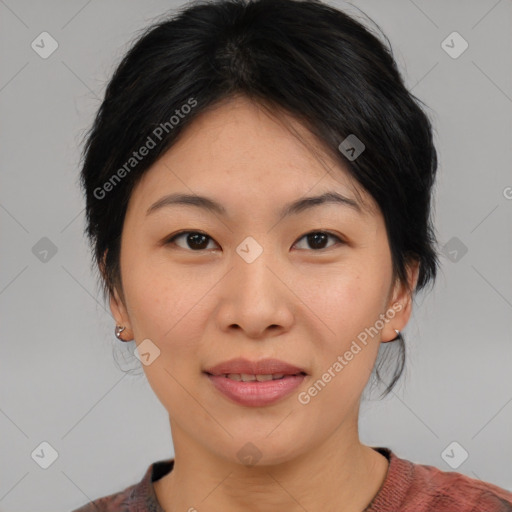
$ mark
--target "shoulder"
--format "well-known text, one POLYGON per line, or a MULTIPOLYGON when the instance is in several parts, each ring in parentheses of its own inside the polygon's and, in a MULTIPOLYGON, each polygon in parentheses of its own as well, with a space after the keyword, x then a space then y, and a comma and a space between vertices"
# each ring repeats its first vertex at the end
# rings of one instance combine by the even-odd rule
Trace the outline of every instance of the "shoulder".
POLYGON ((491 483, 482 481, 457 472, 440 470, 432 466, 414 464, 414 477, 411 498, 421 499, 432 509, 438 511, 476 512, 480 510, 490 512, 512 512, 512 493, 491 483))
POLYGON ((382 447, 373 447, 388 459, 389 463, 387 475, 379 491, 364 512, 512 512, 512 493, 491 483, 479 480, 454 471, 444 471, 434 466, 416 463, 399 457, 388 448, 382 447))
POLYGON ((467 476, 458 472, 441 470, 435 466, 414 463, 403 459, 398 459, 402 463, 398 465, 409 477, 409 485, 404 497, 403 506, 399 511, 408 512, 428 512, 434 510, 438 512, 512 512, 512 493, 491 483, 467 476))
POLYGON ((157 480, 172 470, 174 462, 174 459, 165 459, 153 463, 148 466, 142 478, 138 483, 128 486, 124 490, 98 498, 71 512, 163 512, 158 502, 153 486, 153 482, 157 480))
POLYGON ((102 497, 90 502, 71 512, 119 512, 117 511, 129 512, 137 510, 135 507, 136 505, 134 499, 134 493, 137 483, 121 491, 102 497))

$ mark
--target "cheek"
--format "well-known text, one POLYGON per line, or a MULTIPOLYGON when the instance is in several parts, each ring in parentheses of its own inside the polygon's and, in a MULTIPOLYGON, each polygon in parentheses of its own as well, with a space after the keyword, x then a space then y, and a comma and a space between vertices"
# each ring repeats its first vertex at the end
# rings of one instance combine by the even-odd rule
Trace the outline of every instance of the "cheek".
MULTIPOLYGON (((178 278, 166 267, 165 272, 162 265, 147 265, 132 266, 132 271, 127 274, 125 289, 129 302, 129 313, 132 323, 137 344, 148 339, 157 346, 160 354, 149 364, 140 364, 153 391, 165 408, 169 411, 186 410, 190 405, 190 395, 185 391, 193 389, 190 380, 197 365, 201 337, 204 332, 204 323, 201 314, 201 298, 211 286, 207 284, 192 284, 187 277, 178 278)), ((201 411, 195 410, 195 417, 200 417, 201 411)))
POLYGON ((383 272, 370 272, 371 267, 366 265, 362 262, 339 270, 322 276, 317 273, 312 275, 310 279, 304 278, 296 283, 299 289, 299 296, 315 315, 317 324, 326 335, 324 339, 336 341, 337 348, 342 348, 345 343, 354 337, 367 327, 374 324, 385 305, 386 288, 388 276, 383 272))
POLYGON ((177 362, 189 361, 197 358, 199 344, 205 330, 208 317, 211 312, 205 309, 211 306, 208 295, 214 292, 215 279, 211 272, 199 272, 191 267, 187 269, 172 268, 164 254, 151 256, 139 250, 126 257, 126 267, 123 282, 128 300, 128 310, 137 343, 148 338, 161 350, 160 361, 168 367, 177 368, 177 362))
POLYGON ((134 326, 136 339, 150 338, 162 349, 173 346, 174 350, 179 347, 180 341, 186 339, 186 346, 193 346, 193 340, 195 336, 194 329, 200 327, 199 323, 190 321, 197 313, 196 309, 202 295, 201 290, 195 290, 190 283, 186 283, 169 278, 163 278, 154 274, 141 281, 131 289, 130 317, 134 319, 134 326))
POLYGON ((317 275, 314 280, 315 286, 304 286, 302 296, 307 297, 306 303, 317 315, 314 325, 317 332, 310 332, 311 339, 315 340, 317 358, 316 377, 328 383, 322 393, 321 403, 339 407, 341 397, 349 403, 356 401, 366 384, 371 373, 379 350, 380 335, 374 329, 380 314, 384 312, 388 276, 384 265, 381 270, 370 272, 371 265, 365 265, 362 261, 350 269, 346 268, 342 271, 319 280, 317 275), (319 337, 318 332, 326 333, 319 337), (322 288, 317 287, 322 282, 322 288))

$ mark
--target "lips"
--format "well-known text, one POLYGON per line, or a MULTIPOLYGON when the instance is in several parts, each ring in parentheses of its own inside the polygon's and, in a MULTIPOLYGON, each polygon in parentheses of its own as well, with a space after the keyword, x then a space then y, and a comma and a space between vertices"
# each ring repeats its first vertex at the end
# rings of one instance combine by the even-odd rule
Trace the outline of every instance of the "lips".
POLYGON ((307 377, 307 372, 301 367, 276 359, 264 359, 257 361, 252 361, 242 358, 235 358, 208 368, 202 371, 217 390, 234 403, 249 407, 263 407, 273 404, 290 395, 307 377))
POLYGON ((307 372, 302 368, 277 359, 264 359, 257 361, 252 361, 242 358, 236 358, 215 365, 204 370, 205 373, 215 376, 227 375, 264 376, 272 375, 273 378, 280 378, 284 376, 295 375, 307 375, 307 372))

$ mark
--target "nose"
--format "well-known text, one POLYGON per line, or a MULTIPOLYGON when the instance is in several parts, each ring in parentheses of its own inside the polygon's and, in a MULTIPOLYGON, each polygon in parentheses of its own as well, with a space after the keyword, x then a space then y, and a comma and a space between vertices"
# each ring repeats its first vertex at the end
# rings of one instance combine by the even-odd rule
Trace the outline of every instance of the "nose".
POLYGON ((263 251, 258 258, 249 263, 236 254, 233 260, 233 268, 224 279, 220 294, 221 295, 217 312, 217 321, 221 330, 226 332, 237 329, 242 331, 248 338, 259 339, 277 335, 288 330, 292 326, 294 317, 293 310, 293 294, 289 287, 282 266, 278 266, 270 253, 263 251))

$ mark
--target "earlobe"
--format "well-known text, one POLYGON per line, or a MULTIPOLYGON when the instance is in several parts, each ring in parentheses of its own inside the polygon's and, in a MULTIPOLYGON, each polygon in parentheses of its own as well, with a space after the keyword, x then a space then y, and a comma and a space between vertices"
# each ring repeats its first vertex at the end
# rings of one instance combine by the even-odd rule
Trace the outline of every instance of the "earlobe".
POLYGON ((389 340, 381 340, 382 343, 387 343, 396 341, 400 339, 403 341, 403 338, 401 333, 398 329, 394 329, 394 330, 396 334, 394 338, 389 340))
POLYGON ((118 339, 122 341, 131 341, 134 337, 128 315, 124 303, 120 299, 116 288, 110 295, 110 308, 116 322, 115 334, 118 339), (126 335, 129 339, 124 339, 126 335))
POLYGON ((382 331, 381 340, 383 342, 395 341, 401 337, 400 331, 402 331, 408 322, 412 312, 413 295, 417 282, 419 274, 419 262, 415 262, 407 266, 407 283, 397 282, 395 286, 390 304, 388 304, 389 320, 382 331))
MULTIPOLYGON (((122 331, 123 335, 130 336, 133 340, 133 334, 127 311, 123 300, 121 300, 116 286, 109 292, 109 307, 116 323, 115 334, 122 341, 128 341, 120 337, 122 331)), ((106 269, 106 258, 108 250, 106 248, 99 266, 103 277, 105 281, 107 280, 106 269)))

